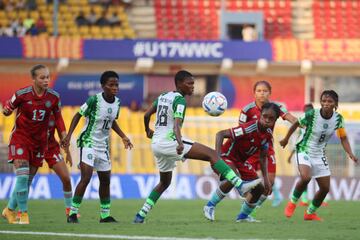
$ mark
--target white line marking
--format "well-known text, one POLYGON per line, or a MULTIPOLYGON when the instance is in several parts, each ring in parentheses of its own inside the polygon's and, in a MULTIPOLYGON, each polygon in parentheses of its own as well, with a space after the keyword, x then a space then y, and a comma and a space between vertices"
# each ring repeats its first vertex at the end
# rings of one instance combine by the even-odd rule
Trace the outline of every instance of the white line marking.
MULTIPOLYGON (((157 237, 147 236, 137 236, 119 235, 115 235, 93 234, 83 234, 67 233, 45 232, 41 232, 19 231, 6 231, 0 230, 0 234, 4 234, 25 235, 36 235, 51 236, 72 237, 86 238, 109 239, 119 239, 140 240, 207 240, 216 239, 218 238, 187 238, 167 237, 161 237, 155 236, 157 237)), ((265 240, 263 239, 256 238, 253 238, 249 239, 237 239, 240 240, 265 240)), ((219 240, 236 240, 234 239, 218 239, 219 240)), ((290 239, 293 240, 306 240, 304 239, 290 239)), ((274 240, 276 239, 271 239, 274 240)))

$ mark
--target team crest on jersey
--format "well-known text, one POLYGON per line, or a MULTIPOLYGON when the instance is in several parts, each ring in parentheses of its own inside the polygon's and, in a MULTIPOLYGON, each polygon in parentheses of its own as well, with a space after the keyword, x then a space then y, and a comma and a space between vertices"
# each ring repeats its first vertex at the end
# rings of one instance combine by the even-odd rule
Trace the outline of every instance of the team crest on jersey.
POLYGON ((50 122, 49 120, 49 126, 52 127, 55 125, 55 122, 51 120, 50 122))
POLYGON ((112 112, 112 108, 108 108, 107 111, 110 115, 112 112))
POLYGON ((18 148, 16 151, 17 155, 22 155, 24 152, 25 151, 21 148, 18 148))
POLYGON ((49 108, 51 107, 51 102, 50 101, 46 101, 45 104, 46 107, 49 108))
POLYGON ((87 156, 89 160, 92 160, 93 159, 93 155, 92 154, 88 154, 87 156))
POLYGON ((328 124, 326 123, 324 123, 323 126, 324 129, 327 129, 328 128, 328 124))

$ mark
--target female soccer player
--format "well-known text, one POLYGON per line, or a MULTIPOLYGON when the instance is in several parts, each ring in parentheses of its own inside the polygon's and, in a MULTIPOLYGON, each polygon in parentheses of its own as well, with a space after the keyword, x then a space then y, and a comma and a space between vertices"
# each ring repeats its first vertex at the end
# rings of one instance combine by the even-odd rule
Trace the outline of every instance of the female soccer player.
MULTIPOLYGON (((275 103, 266 103, 262 106, 261 115, 259 120, 253 120, 243 124, 241 124, 237 127, 220 131, 216 136, 216 151, 225 161, 230 166, 238 172, 242 180, 251 180, 258 179, 258 176, 255 170, 247 161, 247 159, 260 150, 260 165, 265 187, 261 184, 255 187, 251 192, 249 200, 245 201, 237 218, 236 221, 241 222, 243 221, 252 222, 256 221, 248 215, 255 209, 257 202, 262 194, 268 194, 271 190, 271 185, 268 178, 267 161, 268 148, 270 143, 272 140, 272 129, 280 113, 280 108, 275 103), (223 144, 224 138, 228 138, 229 140, 223 144)), ((220 198, 219 198, 216 192, 204 208, 204 214, 207 219, 214 221, 215 219, 215 213, 214 209, 220 198)), ((228 185, 230 190, 234 186, 229 182, 221 178, 223 184, 228 185)))
POLYGON ((73 117, 68 134, 62 144, 68 146, 73 132, 82 116, 86 117, 86 124, 78 139, 77 144, 80 149, 80 167, 81 177, 80 181, 76 187, 68 220, 69 223, 78 223, 77 214, 82 201, 83 196, 92 176, 94 168, 97 172, 100 183, 99 189, 100 205, 100 223, 117 222, 110 214, 110 186, 111 164, 109 156, 109 137, 110 129, 112 129, 121 137, 126 149, 131 149, 133 146, 129 139, 119 127, 116 121, 118 117, 120 108, 120 99, 116 96, 119 89, 119 75, 113 71, 105 71, 101 76, 100 81, 103 91, 89 98, 80 108, 79 112, 73 117))
POLYGON ((293 214, 296 208, 296 204, 302 193, 306 188, 312 177, 316 179, 319 189, 316 193, 312 202, 304 214, 304 220, 310 220, 323 221, 317 216, 316 211, 321 205, 329 191, 330 185, 330 171, 325 152, 325 148, 329 140, 336 130, 344 150, 353 161, 357 162, 358 158, 353 154, 344 128, 344 121, 342 116, 336 112, 338 105, 338 96, 336 92, 332 90, 327 90, 322 92, 320 99, 321 108, 309 111, 291 126, 285 138, 280 141, 281 146, 285 147, 290 137, 299 126, 306 127, 305 133, 302 139, 296 146, 296 154, 297 162, 300 174, 300 179, 296 185, 291 198, 286 207, 284 212, 286 217, 290 218, 293 214))
POLYGON ((30 176, 35 175, 37 168, 42 166, 42 162, 47 145, 48 131, 49 119, 52 112, 56 120, 60 123, 59 127, 62 132, 66 130, 61 115, 59 94, 48 87, 50 80, 50 76, 48 68, 43 65, 36 65, 30 70, 33 81, 33 85, 19 90, 12 97, 4 106, 3 114, 8 117, 16 108, 17 110, 15 125, 9 142, 9 161, 14 164, 16 179, 15 187, 8 203, 7 207, 3 210, 2 214, 10 223, 29 224, 29 217, 27 212, 28 208, 27 204, 28 200, 28 185, 31 181, 30 176), (16 220, 16 214, 15 210, 18 205, 20 212, 21 212, 19 221, 16 220))
POLYGON ((148 138, 152 138, 152 148, 160 173, 160 181, 152 191, 141 209, 135 216, 134 223, 143 223, 145 218, 160 197, 163 192, 167 189, 171 182, 173 169, 176 167, 176 161, 183 160, 187 158, 196 159, 210 162, 215 169, 226 179, 232 183, 240 192, 247 192, 260 183, 259 178, 252 181, 242 181, 228 166, 224 161, 220 159, 215 150, 209 148, 199 143, 183 138, 181 132, 181 128, 185 118, 186 106, 185 95, 193 95, 194 87, 194 78, 192 74, 186 71, 182 70, 175 75, 175 81, 176 91, 167 92, 159 96, 145 114, 144 117, 145 130, 148 138), (150 117, 156 112, 155 132, 149 128, 150 117))

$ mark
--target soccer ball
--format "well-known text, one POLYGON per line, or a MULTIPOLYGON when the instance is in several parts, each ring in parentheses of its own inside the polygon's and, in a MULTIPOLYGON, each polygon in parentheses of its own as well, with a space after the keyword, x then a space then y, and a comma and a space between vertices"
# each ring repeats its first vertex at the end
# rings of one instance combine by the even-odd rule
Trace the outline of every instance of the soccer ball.
POLYGON ((211 92, 207 94, 206 94, 203 100, 202 105, 203 109, 211 116, 219 116, 224 113, 224 112, 227 108, 227 100, 225 96, 219 92, 211 92))

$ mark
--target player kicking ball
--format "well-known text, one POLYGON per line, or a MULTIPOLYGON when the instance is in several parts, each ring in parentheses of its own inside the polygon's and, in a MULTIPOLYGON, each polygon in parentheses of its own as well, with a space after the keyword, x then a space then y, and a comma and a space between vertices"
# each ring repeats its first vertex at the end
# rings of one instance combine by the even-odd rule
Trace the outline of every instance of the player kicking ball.
POLYGON ((176 162, 181 160, 183 161, 188 158, 210 162, 213 168, 225 179, 232 183, 240 192, 244 193, 249 191, 261 182, 260 178, 252 181, 242 181, 228 165, 217 155, 216 151, 202 144, 183 138, 181 132, 181 128, 185 118, 186 106, 185 96, 189 96, 193 94, 195 81, 193 75, 187 71, 181 70, 175 74, 175 82, 176 90, 162 94, 158 97, 144 115, 144 121, 146 134, 148 138, 152 138, 152 142, 151 146, 153 151, 160 174, 160 181, 152 191, 142 207, 135 217, 133 223, 143 223, 148 214, 162 194, 170 185, 172 178, 172 171, 176 166, 176 162), (150 118, 156 112, 155 131, 151 130, 149 126, 150 118))

